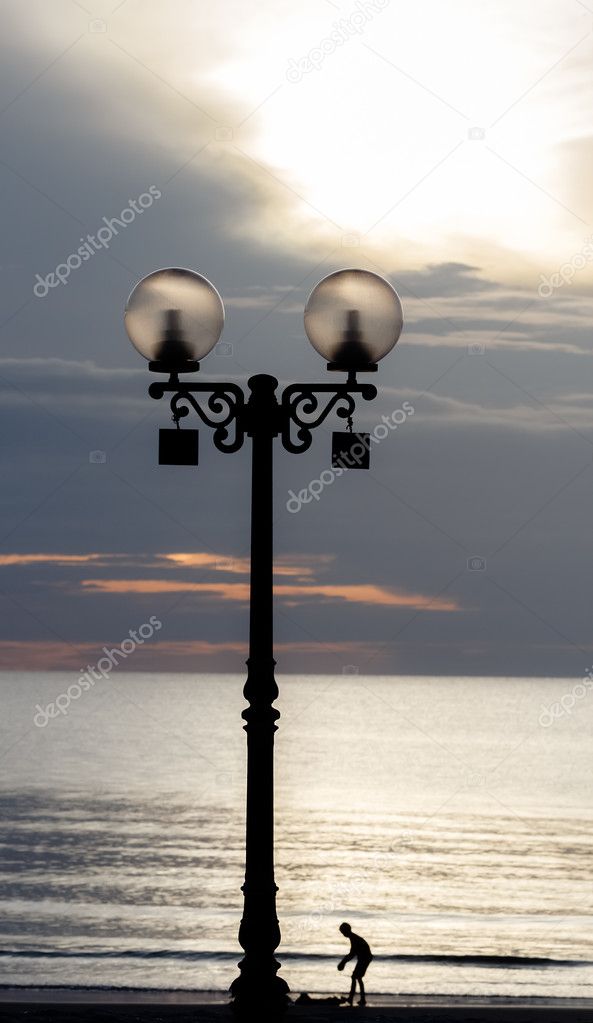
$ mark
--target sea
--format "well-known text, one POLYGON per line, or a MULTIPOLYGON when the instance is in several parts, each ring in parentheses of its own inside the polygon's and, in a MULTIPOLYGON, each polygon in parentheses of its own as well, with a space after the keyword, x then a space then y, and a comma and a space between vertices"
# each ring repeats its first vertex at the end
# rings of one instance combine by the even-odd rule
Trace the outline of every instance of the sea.
MULTIPOLYGON (((363 676, 351 668, 336 676, 278 676, 280 721, 276 739, 276 855, 281 973, 294 993, 343 994, 349 986, 348 970, 338 974, 336 964, 349 947, 337 928, 345 920, 370 943, 374 956, 365 979, 369 996, 405 994, 593 998, 593 692, 578 679, 363 676)), ((238 675, 133 673, 115 670, 78 693, 78 672, 0 674, 2 712, 0 726, 0 985, 226 992, 237 973, 244 861, 245 734, 242 728, 243 678, 238 675)))

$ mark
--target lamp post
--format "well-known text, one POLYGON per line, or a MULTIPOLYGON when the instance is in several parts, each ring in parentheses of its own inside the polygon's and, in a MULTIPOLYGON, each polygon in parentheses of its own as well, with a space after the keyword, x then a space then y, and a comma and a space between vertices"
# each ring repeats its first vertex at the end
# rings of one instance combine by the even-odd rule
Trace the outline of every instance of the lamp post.
POLYGON ((279 694, 274 675, 273 636, 273 442, 278 436, 287 452, 300 453, 311 447, 313 429, 323 423, 334 409, 349 429, 333 434, 332 464, 368 468, 369 435, 351 432, 356 395, 367 401, 376 397, 376 386, 358 381, 356 374, 377 371, 377 362, 393 348, 400 336, 403 320, 400 298, 387 281, 369 271, 350 269, 337 271, 322 280, 311 293, 305 311, 305 330, 313 347, 328 361, 327 369, 346 373, 345 381, 288 384, 278 396, 278 379, 261 373, 248 379, 249 395, 235 382, 185 382, 178 375, 198 371, 200 361, 216 345, 224 324, 224 308, 219 294, 210 282, 191 270, 171 268, 156 271, 140 281, 129 296, 124 323, 133 345, 149 362, 149 369, 169 376, 150 385, 148 394, 157 400, 171 393, 170 406, 175 428, 159 431, 159 464, 198 465, 198 430, 179 428, 191 408, 212 431, 216 449, 227 454, 240 449, 246 436, 252 440, 250 620, 248 671, 244 692, 248 705, 242 714, 247 738, 246 846, 243 914, 238 939, 244 952, 239 975, 229 988, 236 1010, 280 1011, 288 1004, 288 984, 277 973, 280 966, 274 954, 280 942, 274 873, 273 750, 279 712, 273 705, 279 694), (350 461, 357 444, 362 451, 350 461))

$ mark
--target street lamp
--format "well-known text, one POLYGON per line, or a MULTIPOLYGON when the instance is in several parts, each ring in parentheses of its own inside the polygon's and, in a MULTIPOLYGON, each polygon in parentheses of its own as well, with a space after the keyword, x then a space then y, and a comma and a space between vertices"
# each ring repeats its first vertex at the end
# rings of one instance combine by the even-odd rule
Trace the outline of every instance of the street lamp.
POLYGON ((377 371, 377 362, 395 346, 404 322, 399 296, 385 279, 368 271, 348 268, 328 275, 313 290, 305 308, 305 328, 311 344, 328 362, 327 369, 346 373, 345 381, 288 384, 277 398, 278 379, 261 373, 248 379, 249 396, 236 382, 180 382, 178 374, 198 371, 200 362, 216 344, 224 326, 224 308, 218 292, 207 279, 188 269, 168 268, 149 274, 135 286, 126 304, 125 327, 134 346, 149 362, 149 370, 168 374, 168 380, 151 383, 148 394, 156 400, 171 392, 170 407, 175 429, 159 430, 159 464, 198 465, 198 430, 180 429, 180 422, 192 408, 202 422, 213 430, 213 441, 218 451, 229 453, 240 449, 246 435, 252 439, 250 623, 248 670, 244 693, 249 706, 242 712, 247 739, 246 852, 243 913, 238 940, 245 953, 230 989, 235 1010, 279 1011, 288 1004, 288 984, 276 974, 281 966, 274 955, 281 939, 276 909, 276 887, 274 874, 273 747, 279 712, 273 705, 278 696, 273 651, 273 440, 280 436, 284 449, 297 454, 311 447, 313 429, 323 423, 334 409, 340 418, 347 420, 348 430, 333 434, 332 463, 368 469, 369 435, 351 432, 356 394, 369 401, 377 396, 376 386, 357 381, 357 373, 377 371), (355 445, 362 447, 365 457, 351 462, 349 455, 355 445))

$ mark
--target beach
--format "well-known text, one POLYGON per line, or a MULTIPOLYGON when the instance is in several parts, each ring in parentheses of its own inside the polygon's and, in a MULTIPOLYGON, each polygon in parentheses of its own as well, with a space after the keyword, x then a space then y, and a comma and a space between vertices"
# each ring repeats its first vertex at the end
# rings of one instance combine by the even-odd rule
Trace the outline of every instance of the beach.
MULTIPOLYGON (((213 1023, 234 1017, 228 1004, 220 1001, 208 1001, 202 993, 183 992, 51 991, 36 989, 14 989, 0 992, 0 1015, 6 1023, 127 1023, 213 1023)), ((347 1018, 362 1023, 405 1021, 409 1023, 565 1023, 593 1023, 593 1000, 571 999, 481 999, 467 998, 447 999, 435 997, 399 998, 393 997, 363 1008, 326 1005, 321 1002, 305 1006, 291 1005, 284 1016, 272 1017, 261 1014, 260 1019, 308 1020, 312 1023, 331 1023, 347 1018)))

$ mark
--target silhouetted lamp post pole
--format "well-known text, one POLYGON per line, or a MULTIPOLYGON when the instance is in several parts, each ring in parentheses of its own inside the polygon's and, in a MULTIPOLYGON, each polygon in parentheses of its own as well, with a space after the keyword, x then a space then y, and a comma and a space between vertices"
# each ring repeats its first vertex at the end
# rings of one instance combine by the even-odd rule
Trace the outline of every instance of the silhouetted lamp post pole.
POLYGON ((247 741, 246 859, 243 914, 238 937, 245 954, 230 990, 236 1009, 281 1009, 288 1001, 288 984, 276 974, 280 966, 274 955, 280 941, 274 873, 273 746, 279 712, 273 705, 279 693, 274 676, 273 635, 273 440, 279 436, 286 451, 300 454, 312 445, 312 429, 324 422, 332 410, 348 422, 348 430, 333 433, 332 465, 369 468, 369 435, 351 432, 356 394, 369 401, 378 394, 374 385, 358 382, 356 374, 376 371, 378 361, 394 347, 401 333, 403 320, 400 299, 387 281, 369 271, 350 269, 333 272, 315 287, 305 309, 305 330, 314 348, 328 361, 328 369, 346 373, 344 381, 289 384, 277 397, 278 379, 261 373, 248 380, 249 395, 235 382, 185 382, 179 375, 198 371, 200 362, 218 342, 225 321, 221 296, 207 279, 188 269, 168 268, 147 275, 133 290, 126 305, 125 326, 134 347, 149 360, 149 370, 168 375, 168 379, 150 384, 149 395, 159 400, 168 392, 174 428, 159 430, 159 464, 198 465, 198 430, 179 428, 191 408, 212 431, 216 449, 228 453, 240 449, 246 435, 252 439, 250 627, 248 671, 244 694, 249 706, 243 711, 247 741))

